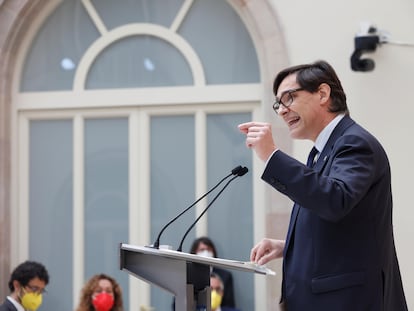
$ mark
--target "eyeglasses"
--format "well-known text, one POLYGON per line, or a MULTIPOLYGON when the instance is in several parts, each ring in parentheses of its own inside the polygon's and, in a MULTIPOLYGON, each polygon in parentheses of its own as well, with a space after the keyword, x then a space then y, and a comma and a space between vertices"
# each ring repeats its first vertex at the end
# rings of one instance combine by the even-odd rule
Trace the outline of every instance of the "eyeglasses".
POLYGON ((217 292, 221 293, 223 290, 223 288, 219 286, 215 287, 211 286, 211 290, 215 290, 217 292))
POLYGON ((284 91, 281 95, 279 99, 277 96, 273 105, 273 109, 277 114, 280 107, 282 105, 286 108, 287 108, 292 104, 294 99, 292 95, 294 93, 302 90, 304 89, 300 87, 298 88, 292 89, 284 91))
POLYGON ((25 288, 30 290, 30 292, 34 293, 39 295, 42 294, 46 293, 46 289, 45 288, 41 288, 37 286, 33 286, 28 285, 24 286, 25 288))

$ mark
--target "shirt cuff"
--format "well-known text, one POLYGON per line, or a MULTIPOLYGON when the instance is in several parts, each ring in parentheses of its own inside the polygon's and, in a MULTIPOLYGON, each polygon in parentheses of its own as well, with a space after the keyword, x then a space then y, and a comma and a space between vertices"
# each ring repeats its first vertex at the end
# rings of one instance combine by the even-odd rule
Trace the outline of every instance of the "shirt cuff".
POLYGON ((279 151, 278 147, 277 149, 274 150, 265 163, 265 167, 267 167, 268 163, 275 153, 279 151))

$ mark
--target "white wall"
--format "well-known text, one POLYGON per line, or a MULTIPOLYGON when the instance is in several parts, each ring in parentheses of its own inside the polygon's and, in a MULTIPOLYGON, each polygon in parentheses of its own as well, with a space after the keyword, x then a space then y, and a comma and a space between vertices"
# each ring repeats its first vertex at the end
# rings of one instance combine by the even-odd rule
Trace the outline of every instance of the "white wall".
MULTIPOLYGON (((279 17, 284 34, 291 64, 310 62, 320 59, 326 60, 334 66, 342 82, 348 98, 348 104, 352 117, 376 136, 382 143, 387 152, 391 162, 394 203, 394 230, 398 255, 409 309, 414 309, 414 251, 412 239, 414 235, 414 211, 412 197, 414 187, 411 179, 414 175, 414 167, 412 163, 414 156, 414 122, 414 101, 413 97, 414 83, 414 47, 400 46, 385 44, 381 45, 374 54, 367 55, 376 62, 375 70, 367 73, 351 71, 350 58, 354 48, 354 37, 360 26, 360 21, 371 21, 380 29, 385 30, 391 34, 391 40, 414 43, 414 0, 408 0, 364 0, 335 1, 329 0, 297 1, 293 0, 273 0, 273 5, 279 17)), ((294 156, 304 160, 310 147, 309 142, 294 142, 294 156)))

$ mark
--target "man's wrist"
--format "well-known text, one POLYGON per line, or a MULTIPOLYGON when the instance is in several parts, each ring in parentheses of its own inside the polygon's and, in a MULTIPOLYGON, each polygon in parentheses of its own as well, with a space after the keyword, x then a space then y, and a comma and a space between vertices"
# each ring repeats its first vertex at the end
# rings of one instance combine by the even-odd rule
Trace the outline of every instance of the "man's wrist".
POLYGON ((275 153, 279 151, 279 150, 277 147, 270 155, 266 161, 265 164, 266 167, 268 164, 268 163, 275 153))

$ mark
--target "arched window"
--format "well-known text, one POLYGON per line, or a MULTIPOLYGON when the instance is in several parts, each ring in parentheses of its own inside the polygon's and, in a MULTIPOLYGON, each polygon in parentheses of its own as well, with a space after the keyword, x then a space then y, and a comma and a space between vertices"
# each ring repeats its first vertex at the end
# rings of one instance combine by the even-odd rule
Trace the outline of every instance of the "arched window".
MULTIPOLYGON (((29 229, 21 235, 20 246, 24 251, 18 255, 39 259, 48 266, 54 282, 47 296, 52 297, 63 291, 74 295, 63 300, 45 299, 45 309, 73 309, 84 281, 94 274, 104 272, 114 276, 122 285, 127 310, 150 304, 159 311, 171 308, 172 295, 135 280, 119 269, 117 250, 120 242, 145 245, 152 243, 162 226, 239 164, 252 168, 252 156, 244 146, 244 138, 237 130, 237 124, 248 121, 260 106, 261 90, 259 64, 253 42, 239 15, 230 4, 224 1, 151 1, 133 0, 120 2, 82 0, 64 0, 54 8, 36 33, 24 58, 18 90, 19 144, 23 145, 20 164, 21 179, 29 182, 18 188, 22 198, 20 208, 29 229)), ((253 241, 253 196, 252 173, 231 185, 191 233, 183 246, 186 252, 195 236, 208 235, 216 242, 220 257, 247 260, 253 241)), ((245 310, 253 310, 255 306, 253 276, 245 273, 234 273, 236 304, 245 310)), ((184 232, 210 201, 211 197, 186 215, 164 234, 162 243, 177 246, 184 232)))

